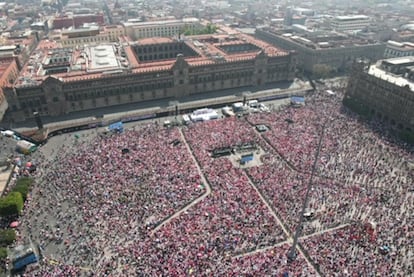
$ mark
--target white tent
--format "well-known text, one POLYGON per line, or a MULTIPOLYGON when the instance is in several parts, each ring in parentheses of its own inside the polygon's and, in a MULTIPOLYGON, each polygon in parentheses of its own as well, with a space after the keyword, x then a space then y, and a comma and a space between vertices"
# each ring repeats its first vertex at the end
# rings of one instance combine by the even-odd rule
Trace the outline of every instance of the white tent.
POLYGON ((36 145, 32 143, 25 140, 21 140, 17 142, 16 146, 16 150, 24 154, 28 154, 33 152, 37 149, 36 145))

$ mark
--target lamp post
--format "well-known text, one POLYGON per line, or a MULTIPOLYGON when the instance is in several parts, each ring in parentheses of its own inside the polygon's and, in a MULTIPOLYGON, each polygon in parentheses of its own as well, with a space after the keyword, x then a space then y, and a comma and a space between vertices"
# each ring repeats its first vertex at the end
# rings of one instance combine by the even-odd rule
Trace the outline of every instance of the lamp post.
POLYGON ((295 231, 293 243, 287 255, 289 261, 293 261, 295 260, 297 256, 296 247, 298 242, 298 238, 300 237, 302 230, 303 226, 304 214, 306 210, 307 204, 308 206, 310 192, 313 184, 313 178, 315 174, 317 162, 318 160, 322 144, 322 141, 325 129, 326 124, 326 120, 322 127, 321 135, 320 135, 314 162, 312 168, 311 174, 308 185, 306 191, 305 198, 303 202, 302 210, 301 210, 299 223, 295 231))

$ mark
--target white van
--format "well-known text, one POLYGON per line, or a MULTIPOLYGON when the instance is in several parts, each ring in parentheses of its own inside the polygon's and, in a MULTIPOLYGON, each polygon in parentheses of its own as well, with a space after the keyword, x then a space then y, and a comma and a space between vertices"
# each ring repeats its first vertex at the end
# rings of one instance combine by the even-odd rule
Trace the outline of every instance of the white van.
POLYGON ((244 110, 244 106, 242 102, 237 102, 232 104, 232 108, 235 113, 242 112, 244 110))
POLYGON ((172 126, 172 122, 169 120, 165 120, 163 124, 163 126, 168 128, 172 126))
POLYGON ((260 105, 258 101, 259 100, 250 100, 248 101, 248 105, 249 107, 251 112, 259 112, 260 105))
POLYGON ((187 114, 183 115, 182 116, 182 122, 184 125, 188 125, 191 121, 190 117, 188 116, 190 115, 185 115, 187 114))
POLYGON ((248 106, 251 108, 259 108, 259 101, 257 100, 249 100, 248 102, 248 106))
POLYGON ((235 114, 232 109, 231 107, 227 106, 226 106, 222 108, 222 113, 224 116, 228 116, 228 117, 232 116, 236 115, 235 114))

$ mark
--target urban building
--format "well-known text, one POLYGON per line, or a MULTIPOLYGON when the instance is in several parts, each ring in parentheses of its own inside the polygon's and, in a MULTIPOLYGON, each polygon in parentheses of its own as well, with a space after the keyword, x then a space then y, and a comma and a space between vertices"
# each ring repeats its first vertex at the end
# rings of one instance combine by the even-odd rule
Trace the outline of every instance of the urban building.
POLYGON ((53 19, 52 28, 53 29, 73 28, 78 28, 82 26, 86 23, 95 23, 99 25, 104 25, 104 16, 101 12, 96 14, 77 14, 69 16, 65 15, 66 16, 57 17, 53 19))
POLYGON ((27 61, 29 57, 31 52, 36 48, 38 41, 38 37, 39 37, 37 33, 31 34, 31 32, 15 32, 6 37, 7 36, 0 36, 0 44, 3 46, 0 46, 0 58, 17 58, 18 67, 21 68, 27 61))
POLYGON ((196 18, 185 18, 181 19, 175 19, 158 21, 154 21, 138 22, 131 20, 122 24, 125 29, 125 34, 129 36, 131 39, 135 40, 143 38, 160 37, 170 37, 177 36, 185 30, 189 30, 194 31, 201 28, 200 20, 196 18))
POLYGON ((403 57, 381 60, 374 64, 370 64, 366 61, 359 61, 355 63, 349 82, 343 103, 367 115, 374 116, 385 121, 401 130, 405 130, 413 134, 414 130, 414 56, 403 57))
POLYGON ((283 49, 294 50, 298 53, 298 67, 304 71, 312 73, 315 72, 315 66, 322 65, 327 65, 332 72, 340 71, 338 72, 346 71, 351 68, 353 62, 356 58, 365 57, 373 60, 377 60, 383 57, 385 48, 385 44, 378 42, 372 42, 365 40, 334 32, 309 32, 300 35, 282 30, 267 28, 256 29, 255 36, 259 39, 263 40, 283 49))
POLYGON ((93 45, 112 42, 117 42, 120 36, 124 36, 124 29, 120 26, 106 26, 102 27, 96 26, 88 26, 80 28, 63 30, 57 36, 52 36, 56 39, 61 43, 63 47, 74 47, 84 45, 93 45))
POLYGON ((411 24, 405 24, 394 30, 394 32, 391 37, 391 40, 399 42, 413 42, 414 44, 414 23, 409 23, 411 24))
POLYGON ((3 92, 3 87, 8 86, 9 86, 14 83, 14 82, 17 78, 19 73, 18 65, 16 61, 16 58, 12 57, 10 58, 0 58, 0 122, 3 118, 4 114, 6 111, 8 107, 8 105, 3 92))
POLYGON ((414 43, 408 42, 398 42, 390 40, 387 43, 386 48, 384 54, 384 58, 391 58, 409 56, 414 56, 414 43))
POLYGON ((125 35, 125 29, 120 25, 107 25, 103 26, 102 32, 108 35, 109 39, 109 41, 114 42, 118 41, 120 37, 125 35))
POLYGON ((44 116, 52 116, 63 115, 96 108, 152 100, 187 96, 234 88, 250 88, 287 80, 293 81, 295 75, 296 57, 295 53, 279 49, 248 35, 233 30, 230 35, 223 31, 219 34, 194 36, 188 37, 184 40, 175 38, 148 38, 135 41, 127 41, 74 48, 62 48, 55 41, 43 40, 34 52, 13 85, 5 88, 5 95, 9 105, 5 120, 22 121, 33 117, 33 113, 37 112, 44 116))
POLYGON ((340 32, 344 32, 355 31, 361 30, 367 27, 371 24, 371 18, 365 15, 349 15, 345 16, 335 16, 331 22, 331 28, 336 31, 340 32))

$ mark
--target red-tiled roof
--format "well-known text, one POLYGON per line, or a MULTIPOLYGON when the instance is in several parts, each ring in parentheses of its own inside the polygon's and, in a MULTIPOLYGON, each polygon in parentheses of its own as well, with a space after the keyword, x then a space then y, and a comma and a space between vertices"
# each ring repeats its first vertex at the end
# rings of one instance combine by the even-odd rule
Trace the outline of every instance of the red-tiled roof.
MULTIPOLYGON (((256 39, 248 35, 241 33, 230 28, 223 28, 228 33, 195 36, 187 37, 184 43, 198 53, 199 57, 186 57, 185 60, 191 66, 202 66, 216 63, 217 61, 234 62, 248 60, 253 60, 261 51, 270 57, 288 55, 289 52, 279 49, 265 42, 256 39), (245 52, 227 53, 220 49, 220 46, 229 45, 246 44, 247 42, 261 49, 245 52), (199 44, 194 42, 199 40, 199 44)), ((120 41, 124 48, 126 58, 128 62, 129 72, 136 73, 153 72, 166 70, 170 70, 175 63, 175 59, 170 59, 154 61, 147 61, 143 62, 138 60, 136 55, 127 36, 123 36, 120 41)), ((33 61, 31 71, 26 63, 21 75, 27 78, 20 78, 21 84, 32 85, 33 81, 39 83, 48 76, 37 75, 37 71, 32 68, 37 65, 35 64, 45 62, 51 49, 62 47, 56 41, 43 40, 39 44, 36 50, 32 56, 32 59, 37 59, 37 61, 33 61)), ((88 59, 79 57, 81 50, 74 49, 70 52, 72 57, 72 63, 77 62, 76 66, 72 65, 71 72, 52 74, 64 82, 93 79, 103 77, 102 72, 86 72, 86 65, 82 62, 90 62, 90 56, 88 59)), ((149 45, 169 43, 178 41, 171 38, 160 38, 148 38, 137 41, 140 45, 149 45)), ((123 58, 117 57, 121 60, 123 58)))

